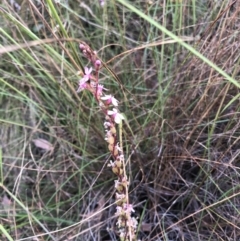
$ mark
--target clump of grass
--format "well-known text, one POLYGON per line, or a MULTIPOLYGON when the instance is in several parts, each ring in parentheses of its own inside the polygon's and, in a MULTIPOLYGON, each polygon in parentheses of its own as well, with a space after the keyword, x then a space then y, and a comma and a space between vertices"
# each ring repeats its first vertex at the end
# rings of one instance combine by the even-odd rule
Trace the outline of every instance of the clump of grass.
POLYGON ((110 160, 108 146, 104 139, 103 117, 92 93, 85 91, 79 96, 76 92, 79 75, 89 63, 79 55, 78 45, 84 41, 94 49, 103 66, 99 80, 118 100, 126 119, 123 124, 123 149, 128 159, 126 167, 131 181, 129 189, 129 198, 134 205, 135 214, 139 219, 138 237, 142 240, 218 240, 231 241, 239 239, 239 132, 239 33, 239 1, 226 2, 192 1, 132 1, 130 6, 124 1, 106 1, 103 7, 96 1, 63 1, 56 2, 47 0, 43 2, 37 1, 23 1, 16 7, 10 5, 8 1, 1 1, 0 76, 0 143, 2 151, 0 166, 1 183, 0 196, 0 240, 118 240, 116 226, 114 188, 112 171, 106 167, 110 160))

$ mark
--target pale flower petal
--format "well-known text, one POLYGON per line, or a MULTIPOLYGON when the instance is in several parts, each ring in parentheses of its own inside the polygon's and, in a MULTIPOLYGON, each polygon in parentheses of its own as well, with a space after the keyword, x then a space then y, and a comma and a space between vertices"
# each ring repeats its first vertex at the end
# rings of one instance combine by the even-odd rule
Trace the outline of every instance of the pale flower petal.
POLYGON ((85 75, 89 76, 90 75, 92 71, 92 67, 89 68, 87 67, 84 68, 85 72, 85 75))
POLYGON ((124 116, 122 114, 118 113, 119 114, 116 114, 114 119, 115 123, 120 124, 123 119, 124 119, 124 116))
POLYGON ((120 124, 121 122, 124 118, 124 116, 118 112, 119 111, 115 108, 113 108, 112 112, 110 109, 107 113, 108 115, 112 115, 114 119, 115 123, 120 124))
POLYGON ((89 80, 83 77, 79 82, 79 86, 77 90, 77 93, 87 88, 88 87, 88 83, 86 82, 89 80))
POLYGON ((107 102, 105 103, 109 105, 110 104, 112 104, 114 106, 118 106, 118 100, 111 95, 105 95, 105 96, 100 98, 105 101, 107 102))

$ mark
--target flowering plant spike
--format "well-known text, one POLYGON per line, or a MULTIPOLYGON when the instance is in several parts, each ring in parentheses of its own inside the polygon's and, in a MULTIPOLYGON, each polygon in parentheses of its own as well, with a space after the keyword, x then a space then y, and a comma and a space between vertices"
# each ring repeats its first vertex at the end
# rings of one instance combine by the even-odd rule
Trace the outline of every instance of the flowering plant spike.
POLYGON ((105 94, 104 91, 108 90, 103 87, 105 86, 99 84, 99 72, 101 65, 101 61, 97 57, 94 51, 85 43, 81 43, 79 47, 85 57, 90 61, 92 65, 90 68, 86 67, 84 69, 84 73, 83 77, 79 81, 79 86, 76 92, 80 92, 86 90, 90 91, 93 95, 105 117, 104 126, 106 134, 105 135, 105 139, 108 144, 108 149, 111 154, 112 158, 108 166, 111 167, 113 173, 117 176, 117 180, 115 180, 116 198, 116 203, 117 205, 116 210, 118 235, 119 235, 121 241, 136 241, 136 232, 138 223, 136 219, 131 214, 135 212, 131 203, 130 205, 128 191, 129 183, 127 175, 125 169, 125 160, 123 151, 122 147, 122 143, 119 144, 119 138, 121 141, 121 130, 118 137, 116 127, 119 126, 120 131, 122 127, 122 120, 124 120, 124 116, 119 112, 118 105, 118 100, 114 98, 111 94, 105 94))

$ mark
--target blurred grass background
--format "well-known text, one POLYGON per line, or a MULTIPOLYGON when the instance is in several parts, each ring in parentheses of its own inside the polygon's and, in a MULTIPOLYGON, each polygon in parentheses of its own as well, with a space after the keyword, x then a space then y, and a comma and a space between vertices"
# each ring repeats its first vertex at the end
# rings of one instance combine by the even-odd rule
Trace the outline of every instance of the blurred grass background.
POLYGON ((78 46, 82 40, 94 49, 107 68, 101 68, 100 82, 120 101, 120 110, 127 116, 127 122, 124 126, 124 149, 126 157, 130 157, 127 168, 131 180, 130 195, 139 223, 138 237, 142 240, 195 241, 216 240, 231 241, 240 240, 239 184, 240 150, 240 105, 239 101, 240 53, 240 1, 202 1, 188 0, 130 1, 130 5, 148 17, 143 18, 124 1, 107 0, 102 8, 97 0, 73 1, 39 1, 35 0, 11 1, 2 0, 0 6, 0 180, 0 240, 52 240, 57 241, 106 240, 117 240, 114 198, 114 176, 107 165, 110 159, 104 139, 103 116, 90 94, 86 92, 76 93, 82 69, 89 64, 81 55, 78 46), (154 25, 153 20, 174 34, 178 40, 174 40, 154 25), (217 70, 200 59, 201 54, 221 69, 217 70), (179 39, 194 48, 196 53, 190 51, 180 44, 179 39))

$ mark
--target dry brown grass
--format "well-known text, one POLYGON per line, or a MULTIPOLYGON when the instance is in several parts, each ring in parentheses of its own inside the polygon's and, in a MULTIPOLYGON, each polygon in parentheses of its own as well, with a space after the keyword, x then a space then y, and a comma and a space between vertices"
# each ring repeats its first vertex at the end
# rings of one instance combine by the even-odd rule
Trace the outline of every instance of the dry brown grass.
MULTIPOLYGON (((112 15, 108 23, 115 32, 108 35, 99 25, 102 20, 102 11, 94 3, 89 11, 78 4, 71 2, 69 7, 88 20, 84 21, 60 5, 56 7, 61 13, 60 18, 65 19, 67 27, 74 37, 89 42, 97 49, 104 47, 98 54, 106 61, 112 59, 108 64, 119 78, 120 83, 113 82, 107 71, 103 70, 101 78, 121 101, 121 107, 128 119, 129 127, 125 124, 125 152, 132 158, 127 167, 132 180, 130 197, 140 221, 139 236, 142 240, 153 241, 159 240, 190 241, 220 240, 229 241, 240 240, 239 218, 240 116, 239 89, 224 79, 220 74, 176 44, 159 45, 138 49, 143 44, 148 44, 150 32, 158 39, 163 36, 137 16, 128 12, 124 17, 135 21, 126 21, 126 27, 122 28, 122 8, 111 4, 108 10, 112 15), (126 50, 135 48, 137 50, 130 54, 126 50), (100 16, 95 19, 91 12, 100 16), (115 34, 121 32, 123 37, 115 34)), ((43 45, 26 49, 36 62, 32 62, 20 51, 15 50, 1 56, 0 72, 6 82, 1 82, 0 108, 1 122, 0 134, 3 153, 1 169, 3 189, 1 191, 0 223, 15 240, 54 240, 58 241, 75 240, 118 240, 115 232, 113 175, 106 165, 110 158, 104 140, 102 118, 88 93, 76 97, 77 69, 72 65, 69 57, 65 55, 60 46, 51 44, 52 52, 43 45), (46 139, 49 151, 36 145, 34 140, 46 139), (57 53, 61 53, 65 58, 58 58, 57 53), (26 208, 21 207, 17 200, 26 208)), ((190 7, 193 1, 187 1, 180 9, 175 6, 164 9, 161 3, 155 18, 165 15, 166 26, 179 36, 192 35, 198 40, 190 43, 201 53, 238 81, 240 77, 240 37, 240 2, 209 3, 205 14, 198 8, 198 22, 193 24, 190 7), (182 13, 183 18, 174 19, 175 10, 182 13), (175 26, 173 21, 181 21, 181 28, 175 26)), ((45 6, 39 6, 40 16, 28 5, 23 5, 20 14, 7 6, 13 16, 31 29, 41 23, 41 16, 51 22, 45 6)), ((14 39, 17 43, 27 43, 32 38, 16 24, 4 16, 3 27, 14 39)), ((44 28, 37 33, 41 39, 52 38, 51 29, 44 28)), ((0 43, 6 46, 13 44, 7 37, 3 37, 0 43)), ((154 11, 142 5, 143 10, 154 11)), ((8 240, 5 236, 0 240, 8 240)))

